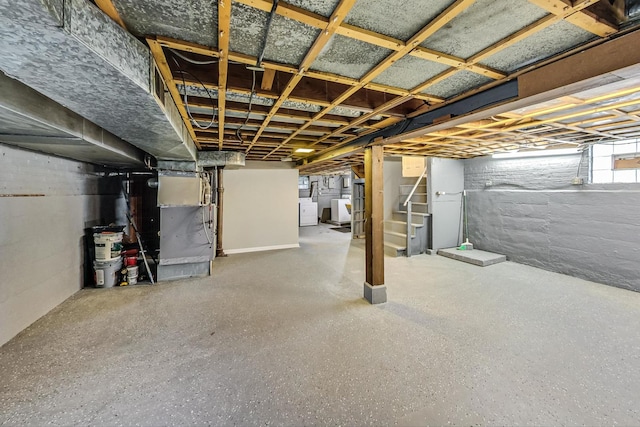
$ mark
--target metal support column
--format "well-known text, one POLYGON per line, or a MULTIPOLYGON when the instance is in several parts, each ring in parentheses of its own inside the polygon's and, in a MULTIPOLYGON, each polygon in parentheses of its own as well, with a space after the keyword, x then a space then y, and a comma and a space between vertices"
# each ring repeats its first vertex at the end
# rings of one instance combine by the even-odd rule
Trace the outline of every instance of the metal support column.
POLYGON ((223 168, 219 167, 217 169, 217 219, 216 242, 216 257, 225 257, 226 255, 223 249, 223 196, 224 191, 223 180, 223 168))

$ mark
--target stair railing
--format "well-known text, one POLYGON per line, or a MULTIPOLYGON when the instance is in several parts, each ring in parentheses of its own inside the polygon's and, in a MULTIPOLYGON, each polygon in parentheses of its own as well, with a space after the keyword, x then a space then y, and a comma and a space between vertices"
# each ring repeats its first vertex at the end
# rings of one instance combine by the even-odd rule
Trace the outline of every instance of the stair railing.
POLYGON ((423 171, 416 181, 414 185, 402 206, 406 208, 407 215, 406 228, 406 248, 405 252, 407 257, 411 257, 411 242, 412 220, 412 204, 411 199, 418 186, 420 182, 427 172, 427 168, 426 165, 423 171))

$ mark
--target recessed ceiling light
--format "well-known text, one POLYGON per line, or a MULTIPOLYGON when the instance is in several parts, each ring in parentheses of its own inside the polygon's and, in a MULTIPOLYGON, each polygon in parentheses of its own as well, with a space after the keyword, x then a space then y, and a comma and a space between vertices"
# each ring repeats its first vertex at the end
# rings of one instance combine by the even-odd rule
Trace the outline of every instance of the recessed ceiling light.
POLYGON ((313 149, 307 148, 299 148, 294 151, 296 153, 310 153, 316 150, 313 149))

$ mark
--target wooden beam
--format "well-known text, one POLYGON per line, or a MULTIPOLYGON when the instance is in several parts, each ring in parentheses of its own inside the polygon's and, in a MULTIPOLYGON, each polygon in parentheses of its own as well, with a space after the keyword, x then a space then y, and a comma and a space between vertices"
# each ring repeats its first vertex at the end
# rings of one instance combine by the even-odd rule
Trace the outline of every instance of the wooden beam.
POLYGON ((122 28, 126 30, 126 26, 119 13, 113 4, 111 0, 96 0, 95 2, 98 7, 107 15, 114 21, 119 24, 122 28))
POLYGON ((379 301, 375 294, 378 292, 375 288, 379 286, 384 286, 384 210, 383 157, 383 146, 373 146, 365 149, 365 159, 364 163, 365 173, 365 259, 366 273, 365 296, 372 304, 386 301, 386 290, 384 290, 384 301, 379 301))
MULTIPOLYGON (((367 114, 365 114, 353 120, 348 124, 341 127, 325 135, 314 142, 311 146, 318 144, 334 136, 344 134, 349 129, 360 124, 361 123, 368 120, 382 111, 385 111, 410 99, 410 95, 406 97, 397 97, 380 106, 373 111, 367 114)), ((341 143, 336 144, 333 148, 337 148, 350 141, 346 140, 341 143)))
POLYGON ((261 89, 264 90, 269 91, 273 88, 272 87, 276 72, 277 71, 271 68, 266 68, 264 72, 263 73, 261 84, 261 89))
POLYGON ((265 118, 260 128, 246 151, 249 152, 282 104, 286 101, 291 93, 303 77, 304 71, 308 69, 334 34, 336 29, 346 17, 349 11, 357 0, 340 0, 339 4, 335 8, 326 26, 321 31, 299 65, 299 72, 293 75, 265 118))
MULTIPOLYGON (((161 45, 169 48, 211 57, 219 58, 219 51, 209 47, 165 37, 157 36, 156 39, 161 45)), ((302 76, 314 79, 328 82, 339 83, 344 85, 355 86, 359 84, 359 80, 335 74, 310 70, 307 69, 302 72, 302 76)), ((397 95, 406 95, 411 94, 409 90, 374 83, 370 82, 363 87, 378 92, 387 93, 397 95)), ((290 74, 300 74, 300 69, 289 65, 265 61, 263 61, 261 66, 267 70, 279 71, 290 74)), ((229 60, 249 65, 255 65, 257 58, 247 55, 234 52, 229 52, 229 60)), ((414 97, 436 103, 444 101, 439 97, 416 93, 414 97)))
MULTIPOLYGON (((225 108, 228 68, 230 30, 231 8, 231 0, 218 0, 218 38, 219 60, 218 84, 219 88, 218 93, 218 127, 224 130, 225 118, 225 108)), ((219 149, 222 150, 223 142, 223 136, 221 133, 219 141, 219 149)))
POLYGON ((361 164, 357 165, 353 165, 352 164, 351 169, 356 177, 361 179, 365 178, 364 164, 361 164))
MULTIPOLYGON (((361 95, 349 99, 349 103, 343 104, 339 106, 367 113, 373 111, 375 107, 371 105, 371 100, 379 98, 384 100, 384 96, 379 97, 375 95, 383 95, 376 92, 365 93, 361 95)), ((293 94, 288 97, 289 101, 304 103, 325 107, 329 107, 331 103, 321 98, 321 93, 312 93, 308 91, 298 97, 293 94)), ((247 88, 227 85, 227 92, 249 95, 252 91, 247 88)), ((257 96, 272 99, 277 99, 278 95, 272 92, 268 92, 260 90, 255 92, 257 96)), ((389 110, 379 113, 384 116, 404 117, 406 115, 395 110, 389 110)), ((188 86, 200 86, 200 82, 191 78, 184 78, 185 81, 188 86)), ((206 88, 216 90, 220 89, 217 84, 207 81, 203 81, 206 88)), ((178 82, 182 84, 182 79, 178 82)))
POLYGON ((173 100, 191 137, 199 150, 201 148, 198 141, 179 92, 163 51, 162 47, 155 39, 146 39, 155 61, 156 65, 162 76, 173 100))
POLYGON ((519 92, 522 97, 566 86, 571 83, 597 77, 601 75, 640 63, 640 49, 629 49, 629 46, 640 46, 640 31, 635 31, 564 59, 536 69, 518 77, 519 92))
MULTIPOLYGON (((336 29, 335 33, 339 35, 357 40, 395 51, 406 49, 409 43, 378 33, 342 22, 336 29)), ((443 64, 453 66, 459 69, 465 69, 492 78, 503 78, 504 74, 483 65, 467 62, 461 58, 457 58, 447 54, 426 49, 416 45, 415 49, 409 52, 409 55, 419 57, 443 64), (452 62, 458 65, 451 65, 452 62)), ((298 21, 322 30, 329 20, 325 17, 288 4, 280 0, 276 13, 298 21)), ((237 0, 238 2, 269 12, 272 6, 272 0, 237 0)), ((402 96, 407 93, 395 93, 402 96)))
POLYGON ((427 60, 447 65, 459 69, 465 69, 493 79, 500 79, 506 77, 505 73, 499 71, 483 65, 468 62, 461 58, 428 49, 418 45, 411 53, 411 55, 427 60))
MULTIPOLYGON (((299 110, 281 108, 274 116, 274 121, 284 121, 281 119, 292 119, 304 121, 312 118, 315 113, 299 110)), ((349 124, 349 117, 334 115, 325 115, 320 122, 331 124, 340 125, 340 126, 349 124)), ((246 114, 248 104, 226 100, 226 111, 246 114)), ((205 98, 197 97, 189 97, 189 106, 210 109, 212 109, 211 101, 205 98)), ((259 115, 266 115, 269 111, 271 107, 253 104, 252 109, 252 114, 259 115)), ((360 124, 360 127, 379 129, 382 121, 378 122, 374 121, 369 121, 371 122, 360 124)), ((395 122, 402 119, 398 117, 391 117, 395 122)), ((322 124, 316 123, 316 125, 323 126, 322 124)))
POLYGON ((594 12, 585 9, 599 2, 597 0, 577 1, 572 3, 564 0, 528 0, 532 3, 544 9, 550 13, 563 19, 585 30, 601 37, 605 37, 618 31, 617 25, 604 19, 603 16, 599 16, 594 12))
MULTIPOLYGON (((360 89, 373 80, 397 61, 411 52, 417 46, 427 38, 443 27, 449 22, 469 7, 476 0, 457 0, 443 12, 431 21, 408 40, 405 46, 392 53, 366 73, 360 80, 359 84, 348 89, 335 99, 329 106, 322 110, 315 116, 313 120, 318 120, 334 108, 339 105, 360 89)), ((307 122, 291 135, 291 139, 311 124, 311 122, 307 122)), ((283 147, 289 140, 285 140, 282 144, 283 147)), ((269 153, 264 159, 268 157, 273 153, 269 153)), ((272 152, 277 151, 279 147, 272 152)))

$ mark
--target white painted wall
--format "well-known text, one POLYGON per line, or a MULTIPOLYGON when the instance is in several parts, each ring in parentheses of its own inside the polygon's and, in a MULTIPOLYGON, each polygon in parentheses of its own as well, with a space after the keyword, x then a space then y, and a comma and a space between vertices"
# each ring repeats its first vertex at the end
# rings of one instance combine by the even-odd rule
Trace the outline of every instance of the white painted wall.
POLYGON ((92 166, 78 162, 22 150, 0 144, 0 243, 0 346, 6 342, 77 291, 83 286, 84 250, 83 242, 84 228, 97 225, 107 204, 113 209, 115 196, 111 196, 108 204, 101 195, 100 181, 92 166))
POLYGON ((267 162, 249 162, 244 168, 224 171, 223 248, 227 254, 275 249, 298 247, 298 171, 285 163, 267 162))

